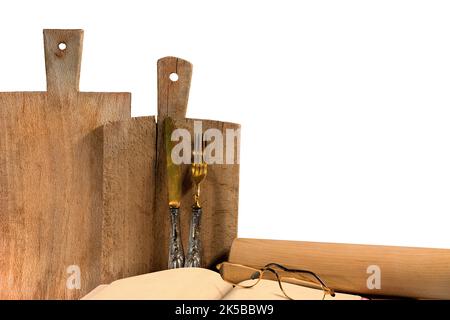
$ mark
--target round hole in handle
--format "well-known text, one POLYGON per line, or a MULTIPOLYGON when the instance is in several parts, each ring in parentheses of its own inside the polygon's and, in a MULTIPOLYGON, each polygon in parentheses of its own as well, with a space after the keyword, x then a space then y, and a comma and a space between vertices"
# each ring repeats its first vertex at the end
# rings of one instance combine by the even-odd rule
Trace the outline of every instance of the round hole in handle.
POLYGON ((178 81, 179 77, 177 73, 172 73, 169 75, 169 79, 173 82, 174 82, 178 81))
POLYGON ((58 48, 62 51, 64 51, 67 47, 66 43, 62 42, 61 41, 58 45, 58 48))

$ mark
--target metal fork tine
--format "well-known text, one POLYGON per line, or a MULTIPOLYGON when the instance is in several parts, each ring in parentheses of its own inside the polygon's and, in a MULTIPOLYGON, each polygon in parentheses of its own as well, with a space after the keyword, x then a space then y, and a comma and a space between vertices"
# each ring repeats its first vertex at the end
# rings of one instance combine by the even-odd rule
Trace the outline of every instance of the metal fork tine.
POLYGON ((207 160, 207 156, 205 154, 205 150, 207 146, 208 143, 206 139, 205 139, 203 140, 202 141, 202 148, 203 146, 202 155, 202 163, 206 163, 208 162, 207 160))
POLYGON ((199 134, 198 139, 199 140, 198 143, 199 143, 200 155, 199 159, 200 161, 198 162, 202 163, 203 161, 203 149, 202 142, 203 138, 202 140, 202 136, 203 135, 199 134))
MULTIPOLYGON (((203 149, 202 153, 204 153, 207 146, 207 143, 206 138, 203 142, 203 149)), ((205 158, 204 156, 204 160, 207 160, 205 158)))
POLYGON ((194 157, 193 162, 194 164, 198 163, 198 156, 199 152, 198 147, 199 149, 198 145, 198 141, 197 138, 198 134, 195 134, 194 137, 194 148, 193 153, 194 157))
MULTIPOLYGON (((197 141, 199 156, 201 156, 203 151, 202 152, 201 136, 200 134, 197 134, 197 141)), ((199 162, 201 162, 200 160, 199 162)))

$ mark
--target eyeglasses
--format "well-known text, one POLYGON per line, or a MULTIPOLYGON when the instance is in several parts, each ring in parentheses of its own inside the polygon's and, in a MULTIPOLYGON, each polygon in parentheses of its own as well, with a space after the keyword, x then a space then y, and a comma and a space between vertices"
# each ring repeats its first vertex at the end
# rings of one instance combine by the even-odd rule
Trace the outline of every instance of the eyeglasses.
POLYGON ((216 266, 223 280, 235 286, 243 288, 251 288, 258 284, 263 277, 266 279, 277 280, 281 290, 286 297, 291 300, 301 299, 302 298, 299 293, 292 284, 317 289, 321 289, 323 293, 322 301, 326 295, 335 296, 334 291, 327 286, 314 272, 307 270, 290 269, 276 263, 269 263, 261 269, 258 269, 242 265, 224 262, 216 266))

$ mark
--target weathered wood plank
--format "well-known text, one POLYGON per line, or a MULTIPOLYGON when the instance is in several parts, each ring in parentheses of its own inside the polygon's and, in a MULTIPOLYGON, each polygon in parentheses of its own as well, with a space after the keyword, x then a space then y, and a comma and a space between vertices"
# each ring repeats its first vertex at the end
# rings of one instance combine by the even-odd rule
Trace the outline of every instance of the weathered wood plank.
POLYGON ((104 206, 102 252, 102 283, 109 283, 115 280, 149 272, 151 268, 153 256, 152 252, 153 236, 151 223, 154 210, 154 201, 155 191, 154 187, 155 175, 156 145, 156 126, 154 117, 140 117, 108 124, 103 127, 103 164, 104 172, 103 202, 104 206))

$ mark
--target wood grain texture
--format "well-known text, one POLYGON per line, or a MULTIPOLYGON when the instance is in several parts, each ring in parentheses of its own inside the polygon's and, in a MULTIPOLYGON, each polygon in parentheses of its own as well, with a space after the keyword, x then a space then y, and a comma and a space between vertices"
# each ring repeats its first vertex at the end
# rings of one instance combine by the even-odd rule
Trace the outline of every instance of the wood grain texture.
POLYGON ((268 263, 275 262, 291 268, 314 270, 329 286, 337 291, 361 294, 405 297, 431 299, 450 299, 450 250, 386 246, 343 244, 253 239, 236 239, 233 243, 229 258, 230 262, 259 268, 268 263), (367 268, 372 265, 379 266, 381 271, 381 289, 368 289, 367 282, 368 277, 367 268))
POLYGON ((192 75, 192 64, 189 62, 180 58, 174 57, 166 57, 158 60, 157 65, 157 70, 158 76, 157 80, 158 90, 158 103, 157 107, 158 115, 158 121, 164 119, 167 115, 175 119, 181 119, 185 118, 186 114, 192 75), (178 77, 178 81, 172 81, 169 76, 174 72, 178 77))
MULTIPOLYGON (((237 235, 238 200, 239 182, 239 164, 213 164, 208 166, 208 173, 202 184, 201 199, 203 211, 201 225, 201 240, 203 247, 203 267, 211 268, 218 261, 223 261, 227 256, 233 240, 237 235)), ((167 184, 165 168, 165 155, 158 155, 156 183, 156 194, 155 198, 156 208, 153 225, 155 238, 159 240, 154 242, 154 270, 160 270, 167 269, 170 224, 169 223, 169 212, 167 192, 167 184)), ((188 248, 189 227, 191 219, 191 208, 193 204, 193 185, 191 175, 191 168, 190 164, 183 164, 182 169, 183 183, 181 205, 180 210, 182 239, 184 249, 188 248)), ((237 130, 240 126, 236 124, 202 119, 203 129, 216 128, 225 135, 227 129, 237 130)), ((175 127, 189 130, 192 137, 194 119, 179 119, 175 121, 175 127)))
POLYGON ((0 93, 0 246, 0 299, 50 299, 79 298, 94 288, 101 281, 101 244, 103 172, 102 153, 102 142, 95 129, 107 122, 130 118, 130 93, 85 93, 78 90, 83 34, 82 30, 44 30, 44 39, 48 92, 28 92, 0 93), (65 284, 69 276, 66 269, 71 265, 78 265, 81 271, 81 289, 68 289, 65 284), (59 42, 64 42, 67 46, 65 50, 58 49, 59 42))
MULTIPOLYGON (((176 127, 188 129, 192 135, 194 119, 185 119, 192 71, 192 65, 188 62, 172 56, 158 60, 158 99, 157 148, 155 195, 155 211, 153 219, 153 233, 155 238, 153 250, 154 257, 152 271, 167 269, 169 238, 169 213, 167 193, 166 160, 163 137, 163 122, 166 116, 170 116, 174 119, 176 127), (169 78, 170 73, 176 71, 180 79, 173 83, 169 78)), ((237 235, 238 198, 239 180, 239 164, 228 164, 218 165, 214 164, 208 167, 208 174, 202 186, 203 215, 201 225, 201 238, 203 245, 203 261, 205 267, 210 267, 217 261, 225 258, 231 246, 232 241, 237 235)), ((189 223, 190 225, 193 186, 190 176, 190 165, 183 165, 183 181, 181 209, 181 229, 184 249, 188 248, 189 223)), ((202 119, 203 129, 216 128, 225 135, 226 129, 239 129, 240 125, 236 124, 202 119)))
POLYGON ((103 202, 104 206, 103 219, 102 264, 102 283, 109 283, 118 279, 146 273, 151 270, 153 255, 151 250, 154 240, 152 230, 152 218, 154 210, 156 147, 156 125, 154 117, 138 117, 105 125, 102 129, 103 141, 103 163, 104 173, 103 202))

